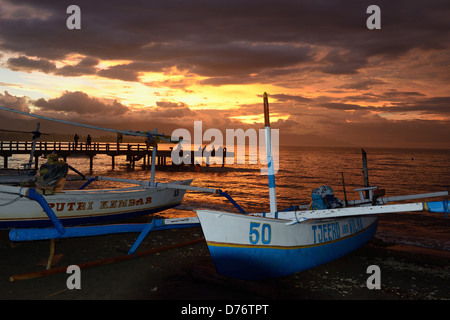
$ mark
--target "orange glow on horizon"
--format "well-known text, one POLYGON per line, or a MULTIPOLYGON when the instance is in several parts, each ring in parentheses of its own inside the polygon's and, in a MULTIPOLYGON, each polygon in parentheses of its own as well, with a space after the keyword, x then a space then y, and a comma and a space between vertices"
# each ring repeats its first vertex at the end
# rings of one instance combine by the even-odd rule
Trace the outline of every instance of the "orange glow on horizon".
MULTIPOLYGON (((262 113, 263 114, 253 115, 233 116, 229 118, 238 120, 243 123, 248 124, 260 123, 264 123, 264 114, 262 113)), ((282 120, 287 120, 289 117, 289 115, 284 115, 275 113, 270 115, 270 120, 272 123, 277 121, 281 119, 282 120)))

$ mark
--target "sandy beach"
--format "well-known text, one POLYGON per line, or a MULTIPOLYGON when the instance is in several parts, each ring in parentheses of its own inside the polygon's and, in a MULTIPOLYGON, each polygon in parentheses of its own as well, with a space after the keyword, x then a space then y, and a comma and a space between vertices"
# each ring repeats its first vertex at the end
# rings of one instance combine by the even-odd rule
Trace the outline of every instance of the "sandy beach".
MULTIPOLYGON (((375 239, 351 254, 328 264, 284 278, 261 281, 240 281, 226 278, 216 274, 200 227, 184 229, 157 231, 149 235, 138 249, 138 253, 175 244, 190 242, 186 245, 161 251, 128 260, 81 269, 81 289, 68 289, 66 283, 70 274, 63 272, 25 280, 10 281, 11 276, 45 270, 51 241, 10 243, 6 231, 1 231, 0 254, 1 258, 0 281, 0 299, 5 300, 212 300, 328 300, 435 300, 450 299, 448 286, 450 274, 450 255, 448 251, 427 249, 402 245, 395 245, 375 239), (377 265, 381 272, 381 289, 367 289, 366 281, 371 274, 366 272, 369 265, 377 265)), ((68 265, 81 265, 93 261, 124 256, 134 241, 137 234, 123 234, 94 237, 56 240, 53 269, 66 270, 68 265)))

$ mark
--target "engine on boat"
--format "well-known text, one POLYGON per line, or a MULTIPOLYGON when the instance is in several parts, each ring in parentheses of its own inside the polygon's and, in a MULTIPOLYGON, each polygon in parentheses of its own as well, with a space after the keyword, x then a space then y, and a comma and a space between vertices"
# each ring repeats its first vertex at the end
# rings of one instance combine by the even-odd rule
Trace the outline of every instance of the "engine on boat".
POLYGON ((318 210, 338 208, 344 207, 344 203, 338 198, 334 196, 333 189, 329 186, 323 185, 311 191, 312 202, 310 206, 310 210, 318 210))

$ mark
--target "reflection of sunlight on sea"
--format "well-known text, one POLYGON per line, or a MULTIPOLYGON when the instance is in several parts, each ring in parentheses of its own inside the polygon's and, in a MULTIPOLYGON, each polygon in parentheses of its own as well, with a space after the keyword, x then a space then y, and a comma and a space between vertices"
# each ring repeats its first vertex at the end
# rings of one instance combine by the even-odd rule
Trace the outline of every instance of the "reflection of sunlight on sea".
MULTIPOLYGON (((355 148, 324 148, 282 147, 279 152, 279 170, 276 176, 276 185, 278 209, 281 210, 292 205, 309 203, 312 190, 324 184, 332 187, 337 197, 344 200, 341 172, 344 172, 345 186, 348 199, 359 198, 353 189, 363 186, 361 149, 355 148)), ((450 150, 378 149, 367 148, 370 184, 386 189, 386 196, 403 195, 448 190, 450 173, 450 150)), ((205 187, 218 188, 228 192, 247 212, 269 211, 269 200, 267 184, 267 176, 260 175, 260 164, 245 164, 226 164, 224 168, 215 164, 208 168, 203 165, 198 173, 190 165, 177 170, 170 167, 156 171, 156 181, 161 182, 188 179, 194 179, 193 185, 205 187)), ((441 241, 440 247, 450 247, 450 238, 437 227, 433 229, 428 223, 426 231, 421 225, 419 217, 426 215, 421 213, 409 213, 404 215, 392 214, 393 219, 381 217, 378 233, 387 239, 393 239, 399 234, 404 241, 407 237, 419 238, 420 233, 423 239, 431 237, 434 230, 441 241), (403 219, 394 219, 401 216, 403 219)), ((204 208, 237 211, 225 198, 209 194, 187 192, 182 206, 162 212, 165 217, 195 216, 195 209, 204 208)), ((126 157, 116 157, 116 170, 111 170, 111 157, 105 156, 95 156, 93 166, 94 170, 93 175, 104 175, 129 179, 150 180, 150 171, 138 169, 131 171, 126 170, 126 157)), ((66 160, 72 166, 86 175, 89 171, 89 157, 70 157, 66 160)), ((10 167, 18 167, 29 159, 25 156, 14 156, 9 159, 10 167)), ((107 187, 120 187, 124 184, 112 182, 96 182, 92 187, 100 188, 107 187)), ((434 222, 442 225, 441 216, 434 222)))

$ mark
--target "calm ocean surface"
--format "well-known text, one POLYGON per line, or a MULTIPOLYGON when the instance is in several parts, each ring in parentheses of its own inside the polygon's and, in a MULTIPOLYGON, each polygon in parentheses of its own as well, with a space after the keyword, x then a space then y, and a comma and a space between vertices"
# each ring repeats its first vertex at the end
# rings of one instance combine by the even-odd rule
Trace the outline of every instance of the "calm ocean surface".
MULTIPOLYGON (((364 185, 362 170, 362 154, 360 148, 321 148, 299 147, 281 147, 279 151, 279 170, 276 176, 276 186, 278 206, 279 211, 294 204, 305 204, 310 202, 312 190, 322 185, 330 185, 338 198, 344 199, 341 175, 343 171, 348 199, 356 199, 360 196, 353 190, 364 185)), ((370 185, 375 185, 386 190, 386 196, 405 195, 450 190, 450 150, 394 149, 386 149, 366 148, 367 153, 370 185)), ((226 164, 224 168, 214 164, 207 168, 203 165, 199 173, 186 166, 177 171, 169 168, 156 171, 156 181, 163 182, 185 179, 194 179, 193 185, 206 187, 219 188, 228 192, 247 212, 269 211, 268 176, 260 174, 260 164, 245 164, 226 164)), ((381 216, 376 238, 399 243, 441 249, 450 251, 449 216, 446 220, 443 213, 401 213, 381 216)), ((225 198, 207 194, 188 192, 181 206, 165 211, 161 215, 168 217, 195 216, 194 209, 203 208, 222 210, 235 210, 225 198)), ((111 171, 111 158, 107 156, 96 156, 94 160, 94 175, 104 175, 131 179, 148 180, 151 172, 138 168, 134 171, 127 171, 125 157, 116 157, 116 170, 111 171)), ((69 164, 80 171, 87 174, 89 170, 89 158, 67 158, 69 164)), ((11 168, 20 167, 20 163, 27 162, 27 157, 16 157, 9 160, 11 168)), ((120 187, 124 185, 111 182, 97 182, 91 187, 120 187)))

